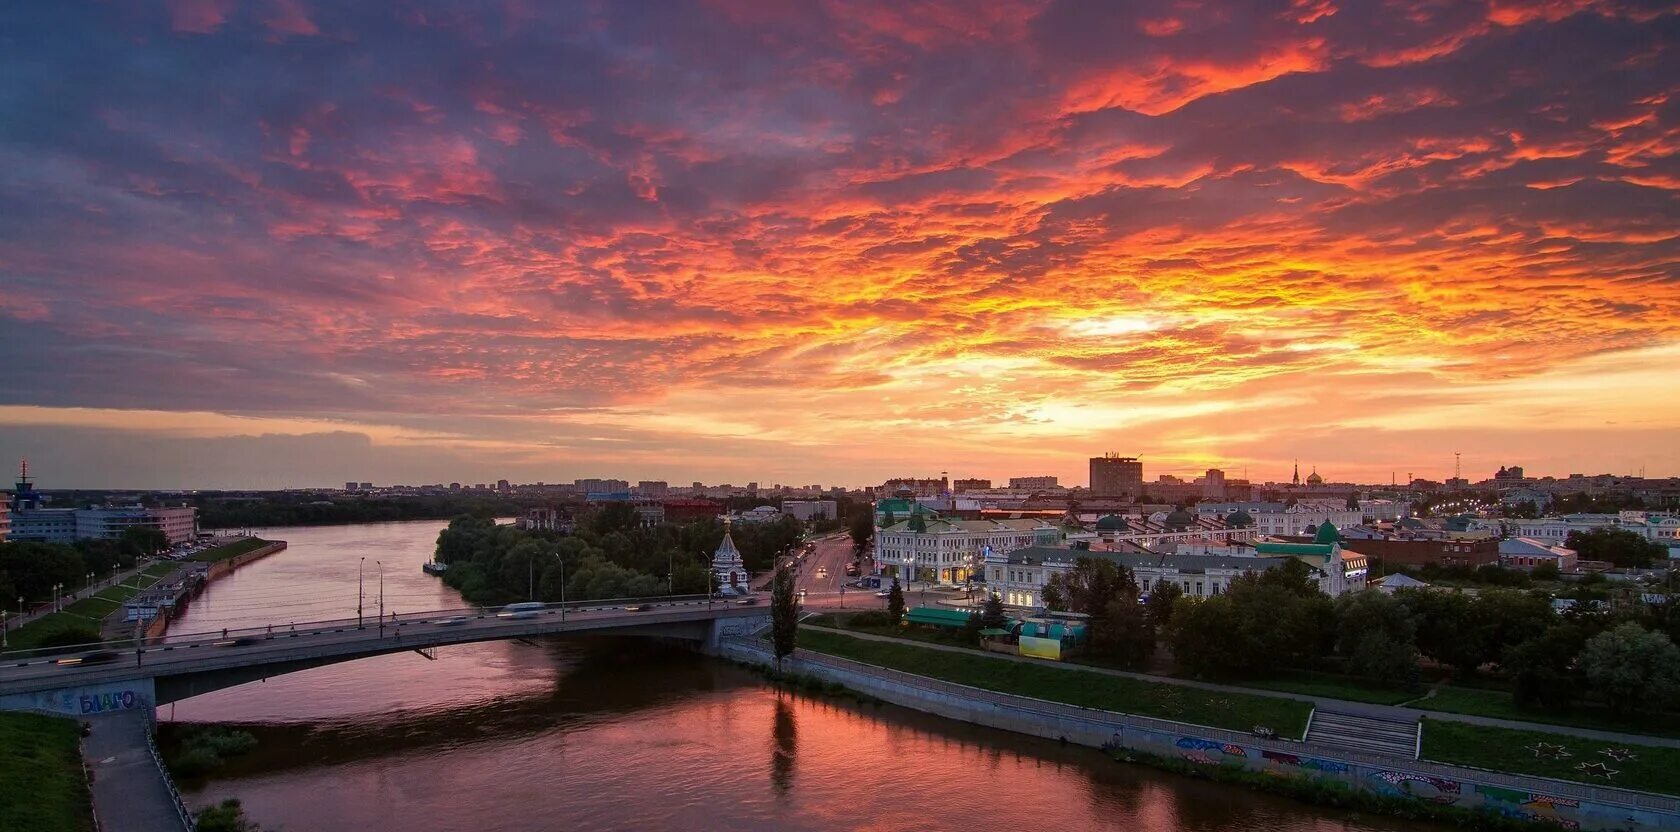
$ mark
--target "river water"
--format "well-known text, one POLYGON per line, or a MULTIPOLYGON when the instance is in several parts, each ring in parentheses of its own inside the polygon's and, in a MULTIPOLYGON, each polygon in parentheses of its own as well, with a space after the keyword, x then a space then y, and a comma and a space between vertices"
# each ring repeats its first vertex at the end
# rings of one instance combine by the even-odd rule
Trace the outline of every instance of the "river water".
MULTIPOLYGON (((318 668, 196 697, 159 709, 164 720, 242 724, 261 738, 258 750, 223 767, 207 782, 182 784, 195 807, 237 796, 265 829, 391 832, 570 830, 1193 830, 1428 830, 1436 827, 1333 811, 1108 760, 1094 751, 956 723, 897 708, 775 691, 749 672, 690 653, 626 639, 573 639, 534 643, 500 642, 440 648, 433 659, 410 652, 318 668)), ((356 615, 358 565, 363 566, 364 613, 375 614, 381 572, 386 613, 461 606, 459 596, 422 572, 442 521, 260 531, 291 546, 214 582, 171 629, 182 632, 356 615)))

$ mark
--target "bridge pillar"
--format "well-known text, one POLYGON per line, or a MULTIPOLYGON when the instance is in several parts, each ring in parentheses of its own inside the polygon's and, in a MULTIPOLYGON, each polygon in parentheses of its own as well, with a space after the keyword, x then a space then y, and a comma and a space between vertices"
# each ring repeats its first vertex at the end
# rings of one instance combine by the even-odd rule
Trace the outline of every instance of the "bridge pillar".
POLYGON ((710 655, 721 655, 720 644, 726 639, 751 637, 771 624, 771 616, 766 612, 760 616, 736 617, 712 620, 703 647, 704 652, 710 655))

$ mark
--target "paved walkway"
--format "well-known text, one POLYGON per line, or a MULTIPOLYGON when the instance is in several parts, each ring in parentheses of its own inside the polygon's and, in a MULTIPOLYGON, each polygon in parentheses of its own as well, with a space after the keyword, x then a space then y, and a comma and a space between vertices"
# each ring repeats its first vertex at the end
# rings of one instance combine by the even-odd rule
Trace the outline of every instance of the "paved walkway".
MULTIPOLYGON (((1213 691, 1295 699, 1311 702, 1314 706, 1346 714, 1358 714, 1387 719, 1411 721, 1420 717, 1503 728, 1567 735, 1612 742, 1680 748, 1680 739, 1667 738, 1549 724, 1408 708, 1206 682, 1078 664, 1070 664, 1063 667, 1114 676, 1213 691)), ((968 655, 978 654, 974 649, 804 624, 802 627, 868 640, 906 644, 968 655)), ((1018 656, 987 652, 979 655, 1006 660, 1042 665, 1044 661, 1018 656)))
POLYGON ((148 721, 145 712, 137 710, 117 712, 87 719, 93 730, 84 742, 84 753, 92 773, 92 796, 102 832, 153 832, 185 829, 174 795, 147 746, 148 721))

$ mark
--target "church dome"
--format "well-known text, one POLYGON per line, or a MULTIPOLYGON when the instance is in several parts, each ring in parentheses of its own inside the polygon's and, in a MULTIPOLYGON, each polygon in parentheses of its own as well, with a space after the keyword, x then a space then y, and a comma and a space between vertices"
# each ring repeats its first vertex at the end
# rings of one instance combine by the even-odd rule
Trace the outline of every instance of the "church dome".
POLYGON ((1314 542, 1318 544, 1335 544, 1340 542, 1341 538, 1337 529, 1333 522, 1327 520, 1314 530, 1314 542))
POLYGON ((1195 525, 1196 521, 1195 517, 1183 508, 1179 508, 1174 511, 1165 518, 1164 523, 1167 527, 1180 529, 1195 525))
POLYGON ((1310 485, 1321 485, 1324 481, 1323 477, 1316 472, 1316 468, 1309 475, 1305 481, 1310 485))
POLYGON ((1111 532, 1125 532, 1129 531, 1129 523, 1125 518, 1120 516, 1111 514, 1100 518, 1095 525, 1095 529, 1100 532, 1108 531, 1111 532))
POLYGON ((1234 528, 1245 528, 1252 527, 1255 521, 1250 514, 1243 510, 1239 509, 1226 516, 1225 521, 1227 527, 1234 528))

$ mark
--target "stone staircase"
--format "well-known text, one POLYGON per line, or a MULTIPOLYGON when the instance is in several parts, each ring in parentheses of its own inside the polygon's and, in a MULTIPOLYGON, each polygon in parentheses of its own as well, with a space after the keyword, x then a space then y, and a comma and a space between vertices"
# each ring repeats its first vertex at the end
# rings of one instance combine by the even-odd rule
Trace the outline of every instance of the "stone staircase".
POLYGON ((1318 708, 1314 713, 1305 739, 1307 743, 1333 748, 1413 759, 1417 757, 1418 718, 1397 715, 1345 712, 1318 708))

